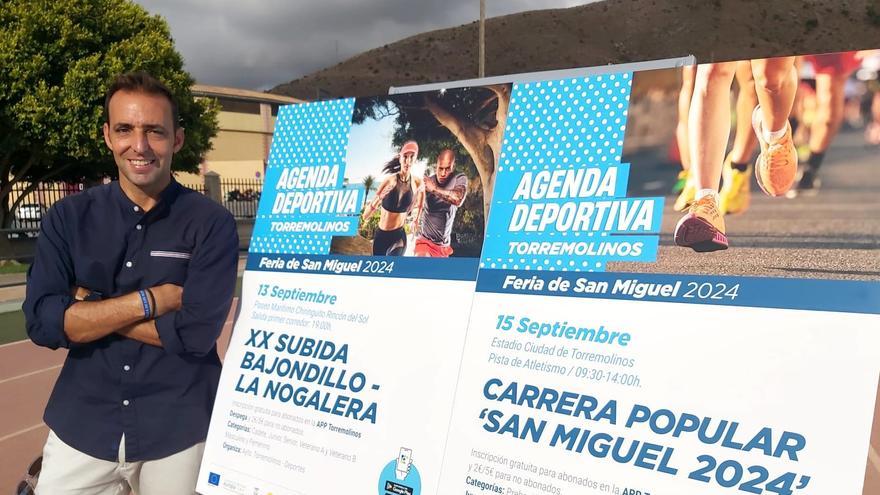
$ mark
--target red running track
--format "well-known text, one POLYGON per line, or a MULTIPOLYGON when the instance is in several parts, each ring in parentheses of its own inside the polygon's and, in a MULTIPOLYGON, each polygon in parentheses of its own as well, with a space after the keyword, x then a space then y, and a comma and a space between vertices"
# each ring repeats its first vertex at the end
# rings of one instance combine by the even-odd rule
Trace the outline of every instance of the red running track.
MULTIPOLYGON (((34 345, 29 340, 0 345, 0 484, 0 495, 12 495, 32 460, 41 454, 42 447, 48 435, 48 428, 42 421, 43 411, 66 355, 64 351, 54 351, 34 345)), ((238 302, 235 298, 218 342, 218 351, 222 359, 228 347, 238 302)))

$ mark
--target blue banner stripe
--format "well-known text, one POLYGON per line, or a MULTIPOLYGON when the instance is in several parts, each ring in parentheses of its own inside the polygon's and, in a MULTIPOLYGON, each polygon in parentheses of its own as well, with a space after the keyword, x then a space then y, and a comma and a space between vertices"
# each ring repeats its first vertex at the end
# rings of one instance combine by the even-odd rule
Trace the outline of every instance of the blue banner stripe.
POLYGON ((471 281, 476 280, 479 262, 478 258, 451 258, 443 259, 423 257, 399 257, 323 255, 256 253, 249 253, 247 260, 246 270, 253 271, 295 273, 310 273, 334 275, 367 276, 371 277, 471 281))
POLYGON ((875 282, 807 279, 711 276, 625 273, 593 273, 547 272, 481 269, 477 283, 477 292, 509 293, 606 299, 637 300, 732 306, 880 314, 880 284, 875 282), (564 283, 568 284, 566 291, 559 288, 564 283))
POLYGON ((536 241, 526 235, 519 239, 493 240, 488 239, 483 246, 481 267, 488 268, 538 270, 585 271, 595 270, 597 263, 605 263, 610 261, 649 262, 656 259, 659 241, 659 236, 647 235, 640 236, 608 235, 603 234, 594 236, 554 236, 547 238, 540 238, 536 241), (551 248, 539 254, 529 254, 529 249, 534 250, 547 245, 551 248))

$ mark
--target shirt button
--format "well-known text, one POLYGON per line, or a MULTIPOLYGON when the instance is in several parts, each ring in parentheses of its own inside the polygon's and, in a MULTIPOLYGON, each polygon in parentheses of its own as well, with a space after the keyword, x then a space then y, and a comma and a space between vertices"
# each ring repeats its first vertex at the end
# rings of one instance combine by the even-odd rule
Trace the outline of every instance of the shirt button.
POLYGON ((144 227, 141 224, 137 224, 136 227, 137 230, 140 230, 144 227))
POLYGON ((125 264, 125 266, 130 268, 131 266, 132 268, 133 264, 131 261, 127 261, 125 264))
POLYGON ((128 406, 130 403, 130 401, 126 399, 127 400, 123 400, 122 403, 123 406, 128 406))
POLYGON ((131 369, 130 365, 124 365, 123 368, 124 371, 130 371, 131 369))
POLYGON ((133 209, 134 212, 139 212, 140 210, 141 209, 137 206, 134 206, 133 209))

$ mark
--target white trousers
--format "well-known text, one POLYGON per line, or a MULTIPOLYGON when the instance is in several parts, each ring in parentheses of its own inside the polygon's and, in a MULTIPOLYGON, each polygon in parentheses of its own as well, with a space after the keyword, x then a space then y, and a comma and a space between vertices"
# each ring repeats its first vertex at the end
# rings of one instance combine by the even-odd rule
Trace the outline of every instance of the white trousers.
POLYGON ((205 443, 200 443, 185 450, 161 459, 149 461, 125 462, 124 436, 120 444, 118 461, 113 462, 95 458, 83 453, 64 443, 51 429, 43 451, 43 463, 35 495, 123 495, 133 492, 137 495, 194 495, 200 465, 205 443))

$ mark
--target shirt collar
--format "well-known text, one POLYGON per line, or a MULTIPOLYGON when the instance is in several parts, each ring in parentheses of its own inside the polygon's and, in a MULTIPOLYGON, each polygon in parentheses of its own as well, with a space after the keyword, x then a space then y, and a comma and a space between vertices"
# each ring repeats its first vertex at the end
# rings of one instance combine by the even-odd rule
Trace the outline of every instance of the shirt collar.
MULTIPOLYGON (((129 198, 122 189, 118 181, 112 182, 112 190, 117 203, 123 211, 127 212, 139 219, 146 213, 129 198)), ((160 197, 158 203, 151 209, 149 213, 159 212, 165 210, 175 200, 179 193, 182 186, 172 177, 168 186, 160 193, 160 197)))

